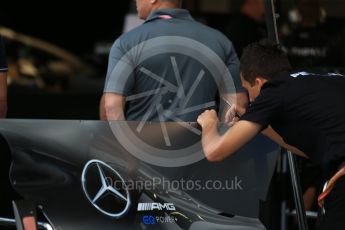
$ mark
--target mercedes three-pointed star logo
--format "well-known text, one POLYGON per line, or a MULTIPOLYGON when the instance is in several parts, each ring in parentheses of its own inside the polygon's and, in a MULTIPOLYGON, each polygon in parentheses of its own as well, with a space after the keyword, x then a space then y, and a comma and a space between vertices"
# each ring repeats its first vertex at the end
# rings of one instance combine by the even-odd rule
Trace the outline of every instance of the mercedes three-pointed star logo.
POLYGON ((130 206, 130 196, 128 188, 124 180, 119 173, 110 166, 102 161, 96 160, 89 160, 84 167, 81 178, 82 188, 86 197, 91 204, 99 211, 105 215, 111 217, 115 218, 119 218, 125 215, 128 210, 130 206), (96 181, 98 180, 98 184, 97 188, 90 186, 91 180, 96 181), (117 186, 116 186, 110 181, 119 181, 121 185, 121 189, 117 186), (117 204, 118 207, 109 208, 109 203, 113 204, 117 204), (103 204, 105 199, 107 204, 103 204))

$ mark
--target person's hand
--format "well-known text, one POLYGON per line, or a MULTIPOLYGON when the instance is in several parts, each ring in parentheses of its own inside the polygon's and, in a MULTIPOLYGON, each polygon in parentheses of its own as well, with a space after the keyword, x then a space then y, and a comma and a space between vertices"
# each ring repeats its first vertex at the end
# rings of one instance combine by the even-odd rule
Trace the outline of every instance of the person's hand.
POLYGON ((232 126, 237 122, 239 121, 240 117, 241 116, 245 113, 245 109, 240 107, 236 105, 232 105, 228 110, 226 113, 225 118, 225 123, 226 123, 230 126, 232 126))
POLYGON ((213 126, 217 124, 218 123, 218 119, 217 112, 214 110, 207 110, 200 115, 199 116, 197 120, 198 124, 202 127, 203 130, 207 129, 207 127, 213 126))

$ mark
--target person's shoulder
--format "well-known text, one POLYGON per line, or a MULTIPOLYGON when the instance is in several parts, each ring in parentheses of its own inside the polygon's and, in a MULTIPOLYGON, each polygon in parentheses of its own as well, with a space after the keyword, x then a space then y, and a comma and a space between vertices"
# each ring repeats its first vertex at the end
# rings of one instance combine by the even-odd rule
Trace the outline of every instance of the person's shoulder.
POLYGON ((307 78, 311 79, 316 78, 331 78, 331 77, 335 78, 339 78, 344 79, 345 77, 343 74, 338 73, 326 72, 328 73, 320 72, 322 73, 314 72, 304 71, 301 71, 297 72, 289 73, 289 75, 290 77, 295 79, 302 78, 307 78))
POLYGON ((144 24, 139 25, 136 27, 130 30, 129 31, 124 33, 117 38, 120 40, 126 40, 130 39, 128 40, 135 38, 141 34, 145 29, 146 26, 147 28, 147 24, 143 23, 144 24))
POLYGON ((304 86, 304 84, 308 84, 310 86, 315 83, 317 86, 321 81, 323 85, 325 81, 341 80, 339 81, 344 82, 345 82, 345 76, 341 74, 337 73, 326 73, 322 72, 320 73, 316 72, 302 71, 297 71, 293 72, 287 73, 286 74, 276 78, 272 80, 270 85, 273 86, 282 85, 284 84, 289 86, 287 87, 304 86))
POLYGON ((200 30, 201 28, 201 30, 209 32, 210 35, 219 37, 220 38, 228 40, 226 36, 220 31, 216 29, 204 24, 200 22, 194 21, 195 25, 199 27, 200 30))
POLYGON ((122 34, 118 37, 117 37, 115 41, 114 40, 113 48, 122 49, 126 50, 134 45, 139 41, 142 36, 142 35, 145 30, 146 24, 142 24, 138 26, 129 31, 122 34))
POLYGON ((209 41, 213 41, 214 43, 219 45, 219 46, 224 48, 227 50, 234 46, 233 45, 232 41, 222 32, 216 29, 204 24, 200 22, 195 21, 195 25, 199 25, 194 27, 194 29, 198 31, 197 34, 201 34, 203 38, 209 41))
POLYGON ((285 72, 285 71, 274 75, 274 77, 269 80, 263 85, 262 89, 267 89, 274 90, 278 89, 279 91, 279 88, 284 87, 288 84, 290 84, 290 82, 294 77, 293 78, 293 73, 285 72))

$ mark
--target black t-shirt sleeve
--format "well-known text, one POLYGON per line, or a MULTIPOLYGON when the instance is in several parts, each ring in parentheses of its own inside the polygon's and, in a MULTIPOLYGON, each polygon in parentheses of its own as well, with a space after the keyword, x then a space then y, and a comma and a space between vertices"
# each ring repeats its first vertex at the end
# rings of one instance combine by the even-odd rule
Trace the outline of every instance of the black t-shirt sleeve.
POLYGON ((279 93, 280 90, 273 87, 266 87, 262 89, 260 94, 253 103, 251 103, 247 109, 246 113, 240 119, 256 123, 261 125, 263 130, 268 127, 277 117, 278 114, 281 110, 282 105, 281 94, 282 92, 279 93))
POLYGON ((2 38, 0 36, 0 72, 6 72, 7 70, 7 65, 5 53, 5 49, 2 38))

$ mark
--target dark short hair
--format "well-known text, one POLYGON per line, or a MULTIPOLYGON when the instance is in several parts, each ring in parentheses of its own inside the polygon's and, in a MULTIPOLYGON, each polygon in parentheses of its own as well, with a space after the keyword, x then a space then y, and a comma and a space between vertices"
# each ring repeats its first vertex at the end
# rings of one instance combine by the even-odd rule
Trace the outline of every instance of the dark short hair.
POLYGON ((252 85, 254 85, 256 77, 260 76, 268 80, 270 80, 276 76, 279 73, 287 71, 291 71, 291 66, 289 62, 288 58, 285 52, 281 49, 279 45, 273 43, 267 40, 263 40, 258 42, 253 43, 244 48, 241 58, 240 70, 244 79, 252 85))

